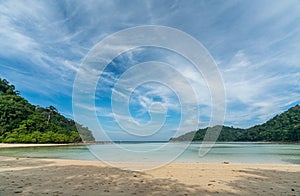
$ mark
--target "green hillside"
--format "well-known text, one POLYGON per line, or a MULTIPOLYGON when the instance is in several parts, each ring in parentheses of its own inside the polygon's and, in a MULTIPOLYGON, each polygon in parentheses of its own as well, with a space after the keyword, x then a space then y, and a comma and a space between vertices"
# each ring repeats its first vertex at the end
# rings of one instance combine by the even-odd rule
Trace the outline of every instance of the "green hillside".
MULTIPOLYGON (((231 127, 223 126, 222 130, 218 139, 218 141, 272 141, 291 142, 295 142, 300 141, 300 106, 296 105, 283 113, 274 117, 266 122, 260 125, 256 125, 252 127, 247 129, 235 128, 231 127)), ((176 138, 171 138, 170 141, 190 141, 192 138, 192 141, 202 141, 205 135, 207 128, 203 129, 199 129, 198 131, 193 131, 185 134, 176 138)), ((217 127, 213 127, 212 129, 212 130, 217 127)))
POLYGON ((30 104, 27 100, 20 96, 18 91, 16 91, 14 85, 9 84, 7 80, 0 78, 0 142, 7 143, 70 143, 86 141, 93 141, 95 140, 90 130, 89 129, 78 124, 72 120, 66 118, 62 115, 52 106, 45 108, 30 104), (76 125, 80 133, 80 136, 77 130, 76 125))

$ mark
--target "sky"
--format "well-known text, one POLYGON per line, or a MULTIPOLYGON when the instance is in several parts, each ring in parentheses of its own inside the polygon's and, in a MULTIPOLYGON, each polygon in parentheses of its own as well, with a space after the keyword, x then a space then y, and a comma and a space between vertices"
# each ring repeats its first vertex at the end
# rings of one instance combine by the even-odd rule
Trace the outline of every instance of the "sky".
MULTIPOLYGON (((160 25, 174 28, 189 34, 204 46, 216 63, 224 84, 226 111, 224 118, 224 125, 245 128, 262 123, 293 106, 300 103, 300 1, 269 1, 238 1, 234 0, 222 1, 109 1, 11 1, 0 1, 0 76, 16 86, 23 96, 35 105, 46 106, 53 105, 65 116, 73 118, 73 100, 74 82, 85 58, 93 47, 108 36, 121 30, 142 25, 160 25)), ((184 57, 166 49, 151 47, 140 47, 120 54, 109 63, 100 75, 95 92, 95 108, 90 108, 83 103, 75 103, 86 111, 95 112, 102 129, 112 140, 167 140, 171 137, 193 130, 194 126, 204 127, 209 124, 212 107, 210 90, 207 86, 204 79, 184 57), (122 85, 133 85, 127 106, 122 105, 123 89, 122 85), (163 62, 178 70, 161 69, 158 63, 142 68, 136 65, 151 61, 163 62), (136 81, 149 76, 163 79, 164 83, 154 81, 134 86, 136 81), (182 84, 186 80, 196 95, 195 100, 191 100, 192 90, 182 84), (178 125, 182 120, 184 127, 179 130, 178 125), (186 109, 186 113, 182 114, 182 108, 186 109), (123 76, 132 79, 122 80, 123 76), (177 97, 182 93, 182 100, 177 97), (201 112, 195 112, 197 108, 201 112)), ((99 127, 85 119, 84 115, 79 121, 89 127, 97 137, 99 127)))

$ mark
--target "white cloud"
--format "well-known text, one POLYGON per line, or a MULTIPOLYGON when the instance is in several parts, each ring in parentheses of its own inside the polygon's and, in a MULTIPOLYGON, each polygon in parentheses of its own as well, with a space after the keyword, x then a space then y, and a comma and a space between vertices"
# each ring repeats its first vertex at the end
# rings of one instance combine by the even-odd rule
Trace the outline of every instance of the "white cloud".
POLYGON ((285 108, 298 101, 300 96, 300 92, 294 91, 293 86, 300 87, 299 79, 300 73, 290 73, 287 69, 285 74, 279 73, 277 72, 279 68, 270 65, 273 61, 273 59, 266 60, 262 62, 257 62, 257 59, 253 59, 253 63, 244 52, 238 51, 229 64, 223 66, 222 74, 225 82, 228 104, 232 109, 227 112, 227 120, 230 122, 239 122, 240 125, 245 126, 250 126, 254 124, 253 121, 256 123, 262 123, 277 113, 282 112, 285 108))
MULTIPOLYGON (((64 96, 71 100, 72 85, 82 59, 92 46, 108 35, 122 29, 139 25, 151 24, 168 25, 187 32, 203 43, 210 51, 217 62, 223 77, 226 89, 228 107, 227 114, 227 124, 234 123, 240 126, 249 126, 256 123, 261 123, 276 114, 299 102, 300 76, 299 64, 300 42, 300 14, 300 4, 295 1, 277 1, 272 3, 261 1, 237 3, 233 1, 216 4, 209 2, 167 2, 159 3, 151 1, 144 2, 140 1, 129 3, 111 1, 65 2, 31 1, 16 1, 12 0, 0 2, 0 60, 1 77, 8 77, 17 87, 38 97, 42 94, 58 104, 66 111, 64 103, 60 103, 60 96, 64 96)), ((167 69, 147 69, 131 75, 123 87, 119 89, 113 89, 113 93, 117 94, 115 101, 122 101, 128 91, 132 92, 134 88, 130 82, 143 79, 148 74, 162 79, 181 95, 182 103, 192 113, 196 107, 200 107, 201 113, 206 119, 210 116, 211 98, 210 92, 204 79, 187 61, 177 55, 166 55, 158 58, 170 64, 178 71, 182 78, 177 77, 176 73, 167 69), (186 88, 186 82, 192 86, 197 96, 195 100, 192 91, 186 88)), ((164 107, 177 112, 181 109, 175 94, 164 86, 160 86, 148 84, 143 88, 135 90, 137 98, 132 100, 132 104, 142 106, 141 113, 146 113, 153 102, 152 96, 156 95, 162 98, 157 101, 164 107)), ((99 90, 106 91, 110 89, 105 87, 114 85, 118 80, 113 72, 103 72, 104 77, 99 82, 99 90)), ((133 65, 138 62, 134 56, 140 53, 146 53, 148 49, 139 49, 126 52, 126 60, 133 65)), ((112 114, 105 104, 96 108, 98 114, 111 118, 112 114)), ((124 50, 130 49, 130 45, 122 45, 117 47, 113 45, 107 45, 107 51, 124 50)), ((84 77, 89 78, 100 73, 98 69, 81 72, 84 77)), ((115 65, 116 69, 124 69, 124 64, 115 65)), ((185 119, 186 124, 193 124, 191 119, 185 119)), ((125 120, 131 120, 127 116, 119 117, 125 120)), ((86 90, 84 86, 82 86, 82 93, 86 90)), ((159 109, 157 113, 165 111, 159 109)), ((91 110, 95 108, 85 108, 91 110)))

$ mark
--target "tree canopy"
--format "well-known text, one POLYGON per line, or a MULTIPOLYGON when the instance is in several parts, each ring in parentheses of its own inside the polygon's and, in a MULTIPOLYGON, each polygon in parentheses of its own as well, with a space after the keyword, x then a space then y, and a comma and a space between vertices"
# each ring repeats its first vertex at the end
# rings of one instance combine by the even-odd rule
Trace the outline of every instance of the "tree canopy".
MULTIPOLYGON (((296 142, 300 141, 300 106, 296 105, 283 113, 274 117, 266 122, 260 125, 256 125, 247 129, 235 128, 226 126, 222 126, 222 130, 218 138, 218 141, 269 141, 292 142, 296 142)), ((208 128, 198 129, 200 130, 190 132, 176 138, 171 138, 170 141, 202 141, 208 128)), ((210 130, 213 131, 215 127, 210 130)))
POLYGON ((95 140, 91 132, 88 128, 77 123, 73 120, 67 118, 60 114, 54 106, 50 106, 46 108, 32 105, 27 100, 20 96, 18 91, 16 91, 14 85, 9 84, 7 80, 0 78, 0 142, 9 143, 70 143, 86 141, 93 141, 95 140))

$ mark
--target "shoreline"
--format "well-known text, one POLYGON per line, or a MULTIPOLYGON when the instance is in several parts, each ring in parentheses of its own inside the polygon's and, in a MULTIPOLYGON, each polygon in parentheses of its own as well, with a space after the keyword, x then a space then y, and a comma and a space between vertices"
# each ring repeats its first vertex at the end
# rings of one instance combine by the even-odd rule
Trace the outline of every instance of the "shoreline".
POLYGON ((43 147, 60 146, 72 146, 85 145, 89 145, 89 143, 62 143, 54 144, 56 143, 43 144, 27 143, 0 143, 0 148, 7 148, 24 147, 43 147))
MULTIPOLYGON (((90 195, 162 195, 239 195, 255 195, 259 194, 266 195, 300 195, 300 189, 299 179, 300 171, 300 165, 284 164, 277 165, 265 164, 237 164, 231 163, 227 164, 217 163, 172 163, 152 170, 142 171, 133 171, 124 169, 126 164, 137 165, 138 163, 124 163, 123 167, 113 167, 103 162, 95 161, 68 160, 58 159, 21 158, 0 156, 0 195, 14 195, 18 193, 22 193, 22 195, 39 195, 48 193, 52 195, 81 195, 85 194, 90 195)), ((147 163, 140 163, 142 165, 147 163)))
MULTIPOLYGON (((87 143, 81 142, 83 143, 0 143, 0 148, 4 148, 23 147, 41 147, 46 146, 44 147, 57 146, 75 146, 80 145, 78 146, 84 145, 88 145, 99 144, 99 145, 115 143, 113 142, 85 142, 87 143)), ((248 141, 235 141, 229 142, 231 141, 228 141, 224 142, 215 142, 218 143, 251 143, 258 144, 256 143, 267 144, 299 144, 300 146, 300 142, 281 142, 263 141, 254 141, 256 142, 248 141)), ((186 143, 186 141, 170 141, 168 142, 174 143, 186 143)), ((192 144, 202 143, 202 141, 191 141, 193 142, 189 142, 192 144)), ((167 144, 168 141, 166 141, 167 144)))
MULTIPOLYGON (((262 144, 300 144, 300 141, 296 142, 292 141, 293 142, 276 141, 218 141, 214 143, 238 143, 236 144, 241 143, 245 143, 262 144)), ((167 142, 178 143, 196 143, 200 144, 204 141, 169 141, 167 142)))

